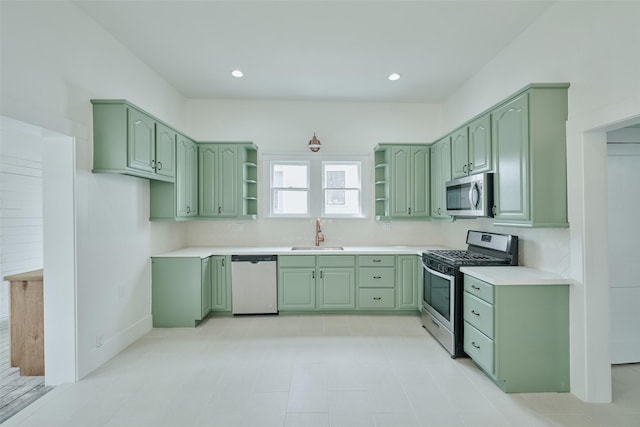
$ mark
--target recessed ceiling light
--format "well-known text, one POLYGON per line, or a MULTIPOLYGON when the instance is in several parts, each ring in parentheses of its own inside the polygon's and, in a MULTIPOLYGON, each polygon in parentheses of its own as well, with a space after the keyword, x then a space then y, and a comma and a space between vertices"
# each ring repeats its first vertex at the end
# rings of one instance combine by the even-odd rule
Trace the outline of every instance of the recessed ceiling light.
POLYGON ((395 81, 401 78, 400 74, 397 73, 393 73, 389 75, 388 79, 392 81, 395 81))
POLYGON ((243 72, 237 69, 231 72, 232 76, 239 78, 243 77, 243 72))

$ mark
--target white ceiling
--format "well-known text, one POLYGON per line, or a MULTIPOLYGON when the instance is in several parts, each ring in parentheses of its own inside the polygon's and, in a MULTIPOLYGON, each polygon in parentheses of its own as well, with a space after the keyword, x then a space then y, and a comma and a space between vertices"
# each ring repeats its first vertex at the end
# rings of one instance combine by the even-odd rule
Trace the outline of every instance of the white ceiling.
POLYGON ((158 0, 154 1, 80 0, 74 3, 185 96, 191 98, 216 98, 333 100, 403 102, 442 102, 505 47, 551 5, 553 1, 496 0, 450 1, 322 1, 300 0, 278 1, 158 0), (246 75, 240 79, 231 77, 230 72, 238 67, 246 75), (394 83, 386 78, 394 71, 403 77, 394 83))

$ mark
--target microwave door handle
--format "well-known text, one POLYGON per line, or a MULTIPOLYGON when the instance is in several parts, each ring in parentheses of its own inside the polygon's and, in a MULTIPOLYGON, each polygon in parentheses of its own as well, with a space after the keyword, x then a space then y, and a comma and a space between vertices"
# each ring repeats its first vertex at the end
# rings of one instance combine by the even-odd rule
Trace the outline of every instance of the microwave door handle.
POLYGON ((470 187, 469 194, 469 199, 470 205, 474 208, 476 208, 478 204, 479 200, 479 191, 477 183, 472 183, 474 184, 470 187))
POLYGON ((452 276, 443 274, 439 272, 433 270, 423 264, 425 270, 429 272, 429 273, 444 279, 447 280, 451 280, 452 278, 452 276))

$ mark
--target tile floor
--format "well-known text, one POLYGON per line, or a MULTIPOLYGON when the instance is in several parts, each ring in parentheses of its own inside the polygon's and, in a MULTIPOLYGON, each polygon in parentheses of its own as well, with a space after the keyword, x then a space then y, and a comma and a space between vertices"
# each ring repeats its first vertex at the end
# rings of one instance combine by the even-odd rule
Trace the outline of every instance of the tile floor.
POLYGON ((569 393, 504 394, 467 359, 453 360, 420 326, 418 316, 308 315, 304 316, 262 316, 210 319, 196 329, 155 329, 100 368, 77 383, 58 387, 7 421, 6 426, 124 427, 161 426, 182 427, 291 426, 388 426, 399 427, 422 426, 582 426, 640 426, 640 365, 628 365, 614 368, 614 402, 610 404, 585 404, 569 393))

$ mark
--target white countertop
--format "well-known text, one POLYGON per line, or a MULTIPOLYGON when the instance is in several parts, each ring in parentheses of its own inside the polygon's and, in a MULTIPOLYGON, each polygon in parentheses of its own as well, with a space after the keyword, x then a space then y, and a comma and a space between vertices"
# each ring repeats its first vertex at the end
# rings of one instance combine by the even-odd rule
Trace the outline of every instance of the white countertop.
POLYGON ((572 279, 563 277, 554 273, 527 267, 519 266, 486 266, 484 267, 462 267, 461 272, 472 276, 478 279, 494 285, 564 285, 573 283, 572 279))
POLYGON ((154 257, 193 257, 204 258, 214 255, 324 255, 334 255, 345 254, 349 255, 360 254, 378 254, 401 255, 421 255, 425 250, 440 249, 446 249, 440 246, 344 246, 342 250, 321 249, 299 250, 294 250, 290 247, 214 247, 189 247, 163 253, 151 255, 154 257))

